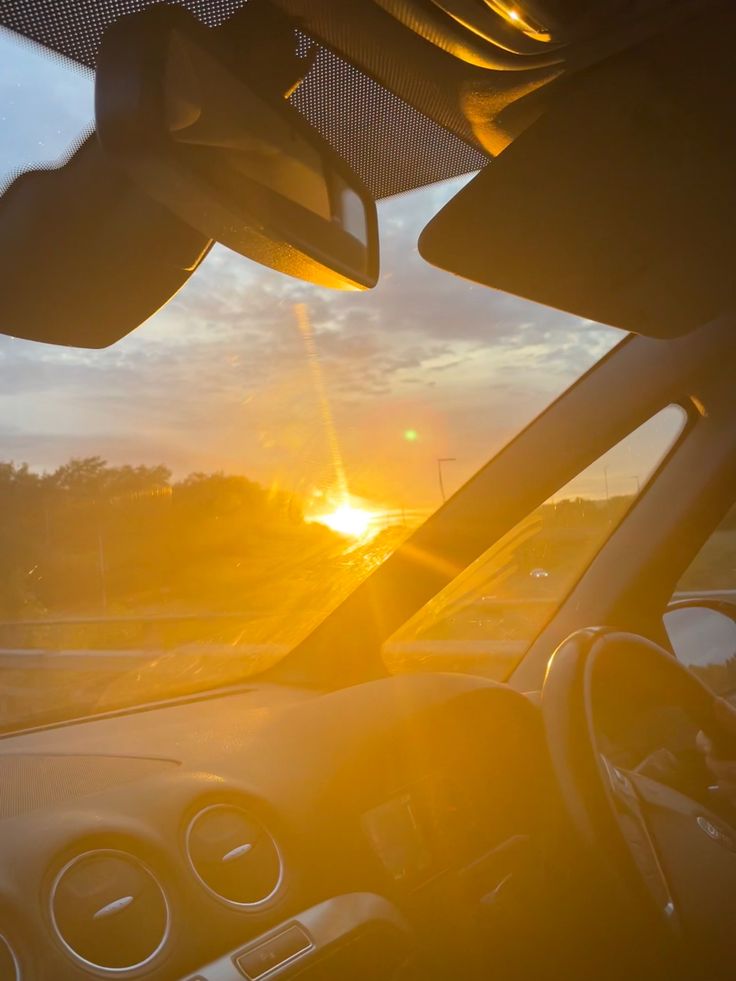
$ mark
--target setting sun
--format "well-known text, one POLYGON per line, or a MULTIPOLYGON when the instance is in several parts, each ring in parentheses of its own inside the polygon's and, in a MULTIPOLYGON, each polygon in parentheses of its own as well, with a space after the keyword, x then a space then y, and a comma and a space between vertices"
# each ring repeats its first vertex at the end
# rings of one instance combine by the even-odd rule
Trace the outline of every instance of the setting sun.
POLYGON ((356 538, 364 537, 368 532, 376 515, 372 512, 360 508, 356 508, 348 504, 343 504, 331 512, 315 516, 312 520, 322 524, 341 534, 356 538))

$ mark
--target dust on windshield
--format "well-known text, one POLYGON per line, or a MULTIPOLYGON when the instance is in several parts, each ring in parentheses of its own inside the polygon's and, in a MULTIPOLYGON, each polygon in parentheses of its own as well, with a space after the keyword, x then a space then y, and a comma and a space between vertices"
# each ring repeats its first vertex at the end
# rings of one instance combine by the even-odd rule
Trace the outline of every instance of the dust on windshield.
MULTIPOLYGON (((230 684, 264 670, 284 655, 519 429, 619 340, 621 333, 460 281, 422 263, 415 246, 423 224, 462 186, 462 178, 379 203, 383 275, 371 293, 332 293, 290 280, 217 246, 175 300, 131 335, 105 351, 66 349, 0 337, 0 727, 10 728, 230 684)), ((92 79, 69 64, 5 33, 0 36, 0 175, 57 159, 91 123, 92 79)))

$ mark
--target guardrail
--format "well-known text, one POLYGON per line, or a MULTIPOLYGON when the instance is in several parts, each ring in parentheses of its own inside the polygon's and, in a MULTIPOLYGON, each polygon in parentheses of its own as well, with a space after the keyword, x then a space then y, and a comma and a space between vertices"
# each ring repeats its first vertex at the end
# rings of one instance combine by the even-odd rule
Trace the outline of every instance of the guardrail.
MULTIPOLYGON (((134 614, 108 617, 92 616, 58 617, 0 621, 0 659, 7 664, 10 659, 21 657, 59 655, 76 658, 102 655, 131 658, 156 651, 170 651, 196 648, 205 654, 265 650, 273 646, 267 639, 246 638, 244 629, 260 617, 278 618, 278 611, 259 609, 188 613, 134 614), (243 626, 243 634, 231 635, 229 630, 217 630, 230 624, 243 626), (109 629, 115 635, 103 636, 109 629), (197 624, 198 630, 186 629, 197 624)), ((489 596, 480 598, 463 609, 466 614, 471 610, 479 620, 497 608, 514 609, 555 604, 556 600, 551 597, 504 599, 489 596)), ((720 599, 736 603, 736 589, 678 591, 672 599, 720 599)), ((484 643, 480 638, 475 641, 468 639, 459 642, 471 645, 484 643)), ((318 618, 307 615, 304 622, 313 622, 318 618)), ((453 647, 458 642, 446 641, 453 647)))
POLYGON ((238 612, 212 612, 177 614, 151 614, 143 616, 137 615, 116 616, 36 618, 17 620, 0 620, 0 630, 7 628, 41 626, 68 626, 110 624, 165 623, 204 621, 246 620, 261 615, 268 615, 274 611, 260 610, 251 610, 238 612))

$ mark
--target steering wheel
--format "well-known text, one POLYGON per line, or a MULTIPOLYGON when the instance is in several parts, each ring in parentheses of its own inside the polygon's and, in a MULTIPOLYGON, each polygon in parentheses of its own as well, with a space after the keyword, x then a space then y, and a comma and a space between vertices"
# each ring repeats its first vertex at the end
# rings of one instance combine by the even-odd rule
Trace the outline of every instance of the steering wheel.
POLYGON ((699 768, 694 737, 700 728, 722 744, 727 734, 718 731, 713 695, 700 680, 663 649, 640 636, 598 627, 574 633, 560 645, 550 661, 542 693, 542 710, 553 769, 575 832, 614 874, 634 915, 655 931, 660 948, 694 963, 697 978, 732 977, 736 966, 736 828, 726 806, 715 805, 703 765, 700 780, 676 780, 678 753, 662 746, 662 742, 690 746, 690 763, 699 768), (632 728, 634 742, 642 742, 642 719, 660 735, 669 734, 642 762, 629 748, 620 748, 632 728))

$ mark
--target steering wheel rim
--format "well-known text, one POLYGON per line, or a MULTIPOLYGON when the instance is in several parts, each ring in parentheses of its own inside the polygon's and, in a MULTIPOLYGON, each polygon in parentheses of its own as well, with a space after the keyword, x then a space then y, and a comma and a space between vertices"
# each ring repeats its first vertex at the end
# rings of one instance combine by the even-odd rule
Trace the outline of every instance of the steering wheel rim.
MULTIPOLYGON (((693 674, 662 648, 643 637, 606 628, 591 628, 574 633, 559 646, 550 661, 542 693, 542 711, 552 765, 563 800, 575 830, 595 855, 603 852, 629 894, 638 898, 637 908, 648 912, 651 924, 680 949, 692 940, 691 924, 682 920, 680 899, 642 806, 640 778, 612 764, 599 749, 594 722, 594 688, 603 664, 621 683, 636 678, 641 688, 684 708, 698 727, 712 733, 716 728, 713 693, 693 674)), ((673 802, 688 816, 683 826, 698 850, 704 847, 704 837, 713 836, 712 846, 720 848, 727 888, 736 896, 736 830, 695 800, 672 790, 669 802, 665 785, 650 781, 662 799, 654 805, 664 807, 673 802)))

